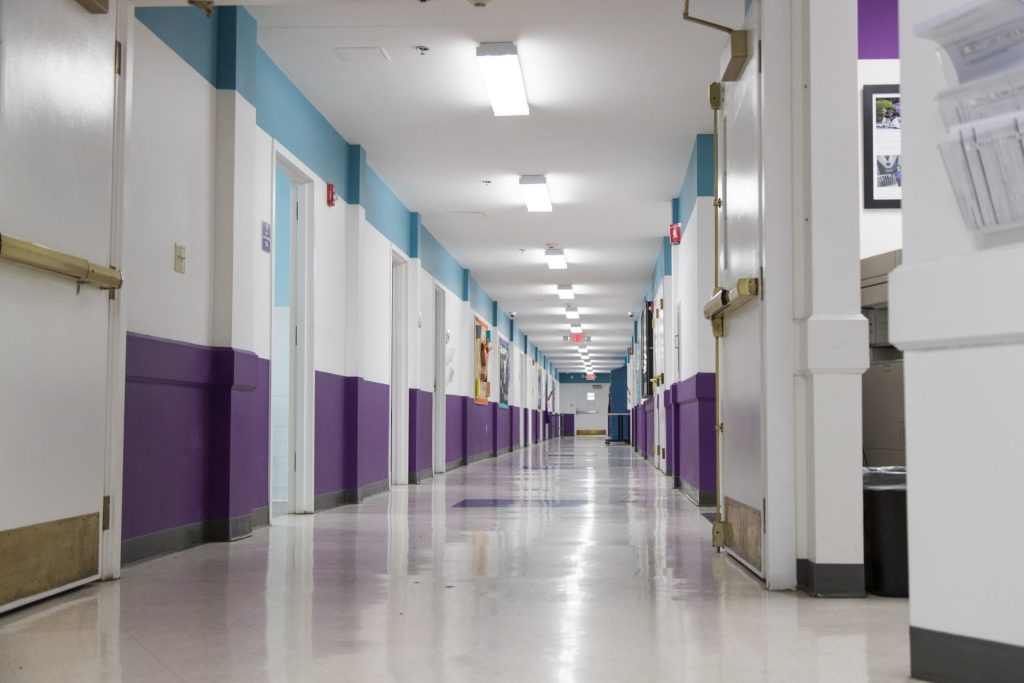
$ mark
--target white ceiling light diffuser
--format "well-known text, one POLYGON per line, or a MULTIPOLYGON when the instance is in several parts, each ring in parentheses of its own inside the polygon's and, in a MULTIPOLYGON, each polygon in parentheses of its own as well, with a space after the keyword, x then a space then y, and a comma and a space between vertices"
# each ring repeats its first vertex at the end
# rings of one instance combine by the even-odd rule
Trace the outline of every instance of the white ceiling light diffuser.
POLYGON ((560 299, 565 300, 571 300, 575 299, 575 295, 574 290, 572 285, 559 285, 557 288, 557 293, 560 299))
POLYGON ((580 314, 578 310, 575 306, 568 305, 565 311, 565 315, 568 320, 580 320, 580 314))
POLYGON ((570 329, 571 333, 576 334, 582 334, 583 330, 582 325, 578 324, 570 325, 570 329))
POLYGON ((477 49, 477 60, 488 92, 495 117, 529 115, 530 111, 526 95, 524 80, 516 45, 510 42, 481 43, 477 49))
POLYGON ((551 212, 553 208, 547 183, 545 176, 541 175, 525 175, 520 177, 520 186, 528 212, 551 212))
POLYGON ((567 269, 567 263, 563 249, 550 248, 545 250, 544 255, 550 270, 563 270, 567 269))

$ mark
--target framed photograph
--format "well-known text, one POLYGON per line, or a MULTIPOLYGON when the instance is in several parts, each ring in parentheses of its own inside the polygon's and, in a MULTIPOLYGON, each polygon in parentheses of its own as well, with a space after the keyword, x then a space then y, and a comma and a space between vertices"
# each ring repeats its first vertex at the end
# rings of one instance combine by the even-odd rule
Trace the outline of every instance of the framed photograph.
POLYGON ((863 87, 863 155, 864 209, 892 209, 901 207, 902 191, 901 121, 901 104, 898 84, 888 85, 869 85, 863 87))

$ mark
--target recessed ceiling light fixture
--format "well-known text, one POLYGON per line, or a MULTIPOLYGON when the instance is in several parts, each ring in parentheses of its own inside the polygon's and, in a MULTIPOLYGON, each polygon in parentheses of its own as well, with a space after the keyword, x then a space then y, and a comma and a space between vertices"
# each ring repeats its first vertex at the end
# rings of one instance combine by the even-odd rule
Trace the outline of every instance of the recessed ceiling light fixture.
POLYGON ((545 176, 541 175, 524 175, 520 177, 520 186, 528 212, 551 212, 553 208, 547 183, 545 176))
POLYGON ((549 269, 554 270, 563 270, 567 269, 567 262, 563 250, 555 248, 547 248, 544 253, 549 269))
POLYGON ((575 299, 575 295, 574 290, 572 285, 559 285, 557 288, 557 293, 560 299, 565 300, 571 300, 575 299))
POLYGON ((480 43, 477 49, 477 59, 490 99, 493 111, 495 116, 524 116, 530 113, 521 66, 516 45, 510 42, 480 43))
POLYGON ((565 315, 568 320, 576 320, 580 319, 580 314, 578 310, 575 306, 571 305, 567 305, 565 311, 565 315))
POLYGON ((575 334, 582 334, 583 330, 582 325, 578 324, 572 324, 574 325, 570 325, 570 331, 575 334))

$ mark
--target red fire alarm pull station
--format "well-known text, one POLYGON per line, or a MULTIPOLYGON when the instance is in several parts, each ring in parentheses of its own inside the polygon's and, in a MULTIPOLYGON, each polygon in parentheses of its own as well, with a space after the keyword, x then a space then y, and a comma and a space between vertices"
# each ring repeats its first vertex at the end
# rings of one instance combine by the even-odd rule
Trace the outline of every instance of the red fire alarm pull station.
POLYGON ((327 183, 327 205, 330 207, 334 207, 336 202, 336 198, 335 185, 332 183, 327 183))
POLYGON ((629 354, 630 356, 634 355, 634 347, 631 346, 629 349, 629 354))
POLYGON ((681 244, 682 226, 679 222, 670 226, 670 240, 671 244, 676 245, 681 244))

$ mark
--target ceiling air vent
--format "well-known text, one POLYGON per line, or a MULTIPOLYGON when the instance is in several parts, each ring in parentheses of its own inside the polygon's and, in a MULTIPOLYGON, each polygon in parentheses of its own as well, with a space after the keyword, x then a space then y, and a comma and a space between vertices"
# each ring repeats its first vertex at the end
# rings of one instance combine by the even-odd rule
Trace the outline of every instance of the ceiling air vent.
POLYGON ((391 58, 384 48, 380 47, 335 47, 334 52, 340 61, 344 63, 359 63, 390 62, 391 58))

